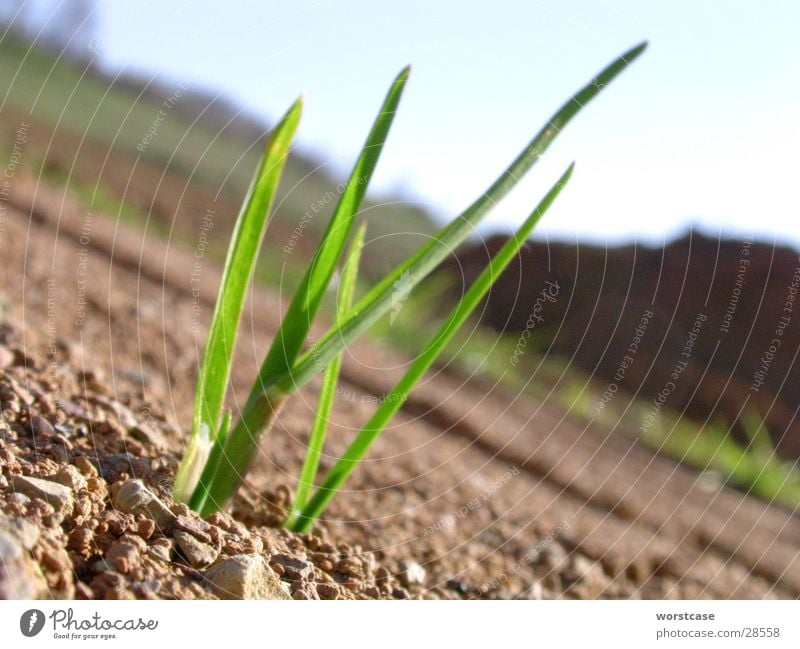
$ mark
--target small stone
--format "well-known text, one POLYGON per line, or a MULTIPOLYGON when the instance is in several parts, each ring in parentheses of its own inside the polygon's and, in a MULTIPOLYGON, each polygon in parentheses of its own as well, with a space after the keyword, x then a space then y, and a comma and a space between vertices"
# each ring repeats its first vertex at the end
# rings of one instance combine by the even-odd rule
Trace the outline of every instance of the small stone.
POLYGON ((335 567, 336 571, 346 575, 354 576, 359 578, 363 576, 363 567, 360 560, 353 557, 347 557, 340 560, 335 567))
POLYGON ((302 581, 307 579, 313 572, 313 564, 297 557, 282 553, 276 553, 270 557, 270 563, 279 570, 284 577, 293 581, 302 581))
POLYGON ((402 571, 399 576, 400 580, 406 587, 417 584, 423 584, 426 577, 426 571, 419 563, 412 561, 401 561, 401 568, 402 571))
POLYGON ((570 590, 581 594, 582 598, 594 599, 601 596, 610 583, 609 579, 605 574, 600 564, 582 555, 578 554, 572 558, 570 570, 576 583, 571 586, 570 590))
POLYGON ((228 559, 221 561, 206 570, 205 576, 218 596, 224 599, 252 599, 256 600, 273 599, 290 599, 277 576, 270 570, 262 558, 258 555, 236 555, 228 559))
POLYGON ((188 561, 193 568, 200 568, 209 565, 217 558, 218 554, 217 550, 212 546, 197 539, 192 535, 182 530, 177 530, 173 536, 178 547, 183 555, 188 561))
POLYGON ((163 433, 152 426, 143 423, 130 428, 127 433, 134 439, 143 443, 151 445, 162 451, 170 447, 163 433))
POLYGON ((211 534, 212 526, 202 520, 183 515, 179 515, 174 525, 175 529, 184 531, 190 534, 200 541, 209 544, 213 543, 211 534))
POLYGON ((142 538, 137 535, 133 533, 126 533, 121 535, 119 539, 120 542, 127 543, 132 545, 140 552, 145 552, 147 548, 147 544, 142 538))
POLYGON ((3 558, 3 562, 16 560, 24 555, 24 549, 18 539, 6 532, 0 532, 0 554, 3 558))
POLYGON ((66 464, 70 459, 70 454, 69 450, 65 447, 57 444, 50 445, 50 452, 54 460, 60 464, 66 464))
POLYGON ((554 541, 546 545, 535 553, 533 560, 533 564, 546 567, 549 571, 558 572, 565 568, 568 562, 568 554, 564 548, 558 543, 554 541))
POLYGON ((149 539, 154 533, 156 528, 154 520, 149 519, 142 519, 137 522, 136 526, 135 531, 137 535, 144 539, 149 539))
POLYGON ((0 346, 0 369, 4 369, 13 365, 15 358, 13 353, 9 349, 4 346, 0 346))
POLYGON ((105 500, 108 491, 107 484, 101 477, 89 477, 86 481, 86 487, 89 492, 105 500))
POLYGON ((9 517, 0 513, 0 533, 5 532, 17 539, 25 550, 31 550, 38 540, 40 535, 39 527, 23 517, 9 517))
POLYGON ((154 541, 148 546, 146 551, 149 556, 157 560, 168 562, 171 560, 171 554, 173 547, 173 543, 172 539, 162 538, 154 541))
POLYGON ((88 458, 84 456, 79 456, 74 461, 74 466, 80 471, 82 475, 88 478, 97 477, 98 475, 98 471, 88 458))
POLYGON ((109 560, 105 559, 100 559, 91 564, 91 570, 96 573, 109 572, 113 572, 114 568, 112 564, 109 560))
POLYGON ((323 600, 331 600, 338 599, 340 592, 336 585, 322 582, 316 585, 316 589, 318 597, 323 600))
POLYGON ((65 465, 60 467, 60 469, 52 479, 60 484, 70 488, 73 492, 77 492, 87 487, 87 480, 78 469, 78 468, 72 465, 65 465))
POLYGON ((20 492, 14 492, 8 496, 8 500, 10 503, 14 503, 20 506, 26 506, 30 504, 31 500, 28 496, 20 492))
POLYGON ((74 499, 72 491, 67 487, 51 480, 42 479, 23 476, 15 476, 12 483, 14 489, 32 498, 38 498, 52 505, 57 513, 65 515, 69 515, 72 511, 74 504, 74 499))
POLYGON ((31 418, 30 426, 33 434, 38 436, 49 437, 55 435, 55 430, 48 420, 41 416, 37 415, 31 418))
POLYGON ((113 544, 106 554, 106 561, 113 565, 117 572, 125 574, 129 572, 138 564, 140 557, 139 551, 134 544, 125 542, 118 542, 113 544))
POLYGON ((32 559, 20 540, 6 532, 0 531, 0 575, 0 599, 40 599, 46 597, 48 593, 48 587, 39 567, 32 559))
POLYGON ((392 590, 392 597, 396 599, 409 599, 410 595, 408 591, 401 587, 397 587, 392 590))
POLYGON ((68 438, 74 434, 76 429, 72 424, 66 423, 59 424, 55 424, 54 427, 57 432, 67 437, 68 438))
POLYGON ((95 599, 95 595, 93 591, 89 585, 76 579, 75 588, 75 598, 82 600, 90 600, 95 599))
POLYGON ((69 534, 67 547, 85 556, 89 556, 92 551, 94 544, 94 534, 92 530, 87 528, 76 528, 69 534))
POLYGON ((154 520, 162 531, 171 529, 176 521, 176 517, 158 497, 143 484, 141 480, 129 480, 120 487, 114 499, 114 506, 121 511, 134 514, 141 513, 154 520))

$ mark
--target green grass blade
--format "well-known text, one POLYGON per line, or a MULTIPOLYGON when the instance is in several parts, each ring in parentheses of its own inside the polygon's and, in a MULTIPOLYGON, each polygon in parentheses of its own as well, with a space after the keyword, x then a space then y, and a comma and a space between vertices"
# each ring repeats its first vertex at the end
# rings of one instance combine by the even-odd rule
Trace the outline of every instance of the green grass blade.
POLYGON ((412 364, 404 375, 384 400, 339 461, 332 468, 303 511, 296 531, 305 532, 350 475, 373 443, 402 405, 415 385, 435 360, 450 339, 463 324, 503 271, 514 258, 531 233, 534 227, 556 198, 571 177, 574 165, 570 166, 513 236, 503 246, 458 303, 426 348, 412 364))
POLYGON ((398 74, 390 88, 368 136, 316 253, 296 292, 260 370, 258 379, 253 387, 252 396, 256 396, 275 377, 284 374, 290 369, 305 341, 314 317, 339 261, 352 228, 353 222, 374 172, 399 104, 411 68, 407 67, 398 74))
POLYGON ((308 381, 318 371, 320 363, 325 364, 342 348, 362 333, 391 308, 395 282, 405 274, 405 285, 412 288, 437 267, 455 247, 459 245, 496 203, 505 197, 542 155, 555 138, 572 118, 607 85, 644 51, 646 42, 633 48, 612 62, 559 109, 511 164, 484 194, 433 238, 387 276, 354 306, 345 322, 326 333, 313 348, 301 357, 288 374, 274 382, 281 391, 290 392, 308 381))
POLYGON ((754 455, 758 456, 762 461, 766 461, 776 456, 776 451, 770 435, 762 417, 754 410, 747 410, 742 415, 741 419, 744 430, 748 438, 750 449, 754 455))
MULTIPOLYGON (((268 423, 269 419, 259 419, 259 411, 270 419, 274 414, 274 403, 280 400, 278 395, 266 396, 276 377, 287 373, 302 347, 320 303, 329 284, 352 228, 353 222, 381 153, 410 73, 410 67, 406 67, 396 77, 375 120, 317 251, 297 289, 253 385, 241 417, 236 423, 228 441, 232 448, 216 448, 201 476, 199 484, 189 504, 198 511, 205 511, 228 497, 221 494, 234 489, 255 451, 255 438, 268 423), (221 470, 223 484, 214 484, 221 470)), ((318 371, 330 361, 332 357, 317 366, 318 371)))
MULTIPOLYGON (((269 426, 285 397, 307 382, 344 348, 392 307, 395 284, 402 276, 406 287, 412 288, 439 265, 454 247, 462 242, 492 207, 509 192, 542 155, 556 136, 575 115, 634 60, 643 52, 647 43, 641 43, 615 60, 579 91, 555 114, 489 189, 464 212, 386 277, 351 309, 344 322, 331 328, 311 349, 295 360, 290 369, 282 374, 260 373, 258 383, 251 392, 240 418, 227 438, 218 467, 209 467, 200 481, 208 486, 202 498, 202 507, 195 507, 203 515, 213 512, 231 496, 256 452, 258 435, 269 426)), ((305 339, 307 324, 299 322, 305 339)), ((291 358, 287 352, 283 360, 291 358)))
MULTIPOLYGON (((284 526, 294 530, 298 524, 298 516, 306 504, 316 480, 319 463, 323 450, 327 425, 338 383, 343 352, 339 352, 328 365, 325 372, 314 423, 310 434, 308 446, 300 476, 291 513, 284 526)), ((364 240, 365 226, 363 222, 356 232, 342 274, 337 301, 336 313, 337 321, 342 318, 351 305, 356 283, 361 251, 364 240)))
POLYGON ((242 210, 237 218, 229 247, 221 284, 198 376, 191 439, 175 480, 174 493, 177 500, 184 501, 188 500, 219 430, 222 408, 229 380, 231 359, 246 291, 252 276, 275 194, 301 114, 302 100, 298 99, 272 131, 242 210))

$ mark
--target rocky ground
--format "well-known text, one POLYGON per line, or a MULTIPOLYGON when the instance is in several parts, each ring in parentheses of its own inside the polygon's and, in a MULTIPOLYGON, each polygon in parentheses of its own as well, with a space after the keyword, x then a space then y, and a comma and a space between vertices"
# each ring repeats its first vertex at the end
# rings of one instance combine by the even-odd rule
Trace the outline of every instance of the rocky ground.
MULTIPOLYGON (((203 521, 169 499, 169 488, 190 418, 197 361, 220 273, 210 259, 202 259, 202 282, 193 282, 197 250, 157 238, 93 212, 58 188, 19 173, 2 208, 0 297, 4 321, 0 343, 0 492, 3 596, 208 598, 226 596, 321 598, 603 598, 796 597, 800 591, 800 524, 793 514, 707 481, 627 439, 571 421, 559 406, 505 393, 501 387, 429 375, 309 536, 296 536, 279 529, 301 462, 316 402, 313 384, 287 403, 272 433, 264 439, 249 479, 226 512, 203 521)), ((323 469, 339 454, 408 360, 364 342, 347 355, 323 469)), ((277 322, 281 306, 274 293, 258 287, 249 305, 233 377, 232 405, 245 393, 277 322)))
POLYGON ((242 494, 233 505, 233 515, 218 512, 205 521, 168 496, 177 460, 162 432, 169 426, 162 420, 140 418, 114 396, 96 373, 72 373, 68 364, 58 364, 54 373, 48 373, 48 365, 20 345, 17 332, 6 323, 0 335, 0 470, 0 546, 3 560, 0 566, 0 597, 7 598, 251 598, 312 599, 409 598, 424 571, 418 564, 408 563, 406 571, 395 575, 367 551, 326 537, 294 534, 262 524, 243 525, 241 519, 279 520, 280 509, 242 494))

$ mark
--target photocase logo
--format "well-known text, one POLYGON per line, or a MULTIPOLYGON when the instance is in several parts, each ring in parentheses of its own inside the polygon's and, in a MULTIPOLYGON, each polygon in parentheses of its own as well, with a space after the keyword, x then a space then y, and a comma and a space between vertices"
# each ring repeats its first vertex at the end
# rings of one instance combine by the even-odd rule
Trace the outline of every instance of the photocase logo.
POLYGON ((45 622, 45 616, 43 612, 37 609, 29 609, 23 613, 20 619, 20 629, 23 635, 27 637, 32 637, 40 633, 44 626, 45 622))

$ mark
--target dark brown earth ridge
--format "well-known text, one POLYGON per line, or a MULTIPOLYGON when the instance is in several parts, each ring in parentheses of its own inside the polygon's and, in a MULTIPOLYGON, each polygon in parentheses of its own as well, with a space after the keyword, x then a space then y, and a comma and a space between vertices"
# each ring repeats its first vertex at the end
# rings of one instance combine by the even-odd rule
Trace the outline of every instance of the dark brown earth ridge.
MULTIPOLYGON (((781 454, 790 459, 800 458, 800 422, 796 416, 800 397, 800 305, 795 301, 800 289, 800 258, 797 250, 749 239, 715 239, 693 231, 661 247, 631 246, 614 247, 533 241, 527 243, 521 255, 492 289, 482 321, 499 331, 520 332, 531 324, 529 317, 545 281, 560 285, 558 299, 542 305, 543 320, 533 322, 542 350, 564 356, 581 369, 639 397, 653 401, 663 391, 680 360, 680 377, 663 406, 704 422, 726 422, 743 440, 742 413, 753 412, 763 418, 781 454), (646 321, 632 364, 619 372, 644 317, 646 321)), ((506 239, 496 236, 457 253, 447 267, 469 284, 506 239)))

